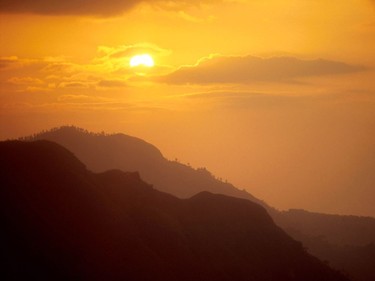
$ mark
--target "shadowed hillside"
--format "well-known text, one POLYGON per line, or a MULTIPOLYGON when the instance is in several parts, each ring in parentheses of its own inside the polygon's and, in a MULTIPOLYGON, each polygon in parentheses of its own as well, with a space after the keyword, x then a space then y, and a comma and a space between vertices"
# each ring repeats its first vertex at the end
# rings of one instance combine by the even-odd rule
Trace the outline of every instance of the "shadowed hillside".
POLYGON ((98 174, 90 173, 73 154, 57 144, 45 141, 30 142, 11 141, 0 143, 0 167, 2 174, 0 181, 2 235, 1 268, 3 280, 185 280, 302 280, 343 281, 347 279, 304 251, 300 243, 293 240, 277 227, 264 209, 258 205, 247 200, 202 192, 189 199, 182 200, 156 190, 142 181, 137 173, 129 173, 113 170, 98 174))
MULTIPOLYGON (((142 140, 122 134, 110 135, 90 133, 84 130, 73 127, 61 127, 26 138, 27 140, 46 139, 54 141, 66 147, 71 151, 92 170, 100 172, 110 169, 119 169, 125 171, 139 171, 143 179, 153 184, 156 189, 167 192, 182 198, 187 198, 202 191, 208 191, 251 200, 264 206, 273 218, 275 222, 296 239, 302 241, 305 247, 313 254, 324 260, 329 261, 332 266, 347 272, 359 281, 372 281, 375 274, 375 260, 366 258, 370 255, 360 255, 362 248, 375 242, 375 219, 352 216, 335 216, 294 210, 286 212, 279 212, 245 191, 238 189, 229 183, 225 183, 215 178, 210 172, 203 168, 195 169, 177 162, 165 159, 158 149, 142 140), (357 256, 341 249, 347 246, 358 252, 357 256), (367 274, 358 274, 364 266, 367 274), (323 248, 328 249, 322 252, 323 248)), ((373 247, 369 247, 367 252, 371 252, 370 256, 375 253, 373 247)))

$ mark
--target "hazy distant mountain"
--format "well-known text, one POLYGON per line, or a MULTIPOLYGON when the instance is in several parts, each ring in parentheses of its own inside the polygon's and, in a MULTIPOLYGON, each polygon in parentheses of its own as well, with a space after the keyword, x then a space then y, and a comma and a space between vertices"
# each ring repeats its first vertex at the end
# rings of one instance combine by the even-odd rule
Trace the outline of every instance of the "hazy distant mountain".
POLYGON ((371 243, 375 243, 375 219, 371 217, 364 217, 352 216, 336 215, 322 214, 305 211, 305 210, 292 209, 288 211, 280 212, 276 219, 283 227, 291 232, 301 232, 315 237, 319 237, 330 243, 342 246, 348 245, 363 246, 371 243))
POLYGON ((121 134, 112 135, 96 134, 74 127, 61 127, 29 137, 24 138, 30 140, 45 139, 57 142, 71 151, 92 170, 100 172, 110 169, 119 169, 125 171, 139 171, 143 179, 153 184, 156 189, 167 192, 182 198, 187 198, 202 191, 208 191, 251 200, 264 206, 276 222, 294 238, 300 240, 309 251, 323 260, 328 260, 334 267, 344 270, 361 281, 372 281, 375 274, 375 260, 365 256, 351 255, 341 249, 346 246, 354 249, 359 253, 368 245, 368 251, 372 251, 371 243, 375 243, 375 219, 352 216, 336 216, 312 213, 304 211, 293 210, 286 212, 279 212, 245 191, 238 189, 229 183, 225 183, 217 179, 204 168, 195 169, 183 164, 165 159, 157 148, 140 139, 121 134), (365 274, 358 275, 360 268, 370 263, 370 274, 365 274), (338 262, 337 257, 341 256, 346 262, 338 262), (324 247, 327 251, 321 251, 324 247))
POLYGON ((285 212, 273 213, 274 218, 278 225, 282 227, 285 231, 295 239, 302 242, 309 252, 323 260, 328 261, 330 265, 347 273, 356 281, 371 281, 375 280, 375 219, 370 217, 332 215, 313 213, 302 210, 290 210, 285 212))
POLYGON ((53 141, 62 145, 72 152, 93 171, 98 172, 102 172, 111 169, 119 169, 125 171, 137 171, 145 181, 151 183, 157 189, 172 194, 181 198, 188 198, 202 191, 207 191, 224 194, 231 196, 248 199, 265 204, 247 192, 236 188, 229 183, 223 182, 216 178, 208 171, 205 168, 195 169, 183 164, 165 159, 159 150, 154 146, 140 139, 122 134, 107 135, 91 133, 85 130, 70 126, 65 126, 41 133, 24 139, 35 140, 39 140, 43 139, 53 141))
POLYGON ((335 268, 338 268, 345 272, 354 280, 367 281, 371 281, 375 280, 375 244, 371 243, 364 245, 352 245, 348 244, 344 245, 336 244, 328 242, 323 236, 315 236, 296 231, 290 228, 288 232, 292 237, 299 241, 303 241, 303 245, 308 249, 311 254, 320 258, 328 263, 335 268))
POLYGON ((1 268, 2 280, 143 280, 148 281, 209 280, 266 280, 343 281, 348 279, 305 252, 301 244, 292 239, 276 226, 263 208, 247 200, 203 192, 184 200, 156 190, 142 181, 137 173, 127 173, 117 170, 96 174, 88 171, 71 152, 54 143, 46 141, 29 142, 9 141, 0 143, 0 212, 2 228, 1 268))

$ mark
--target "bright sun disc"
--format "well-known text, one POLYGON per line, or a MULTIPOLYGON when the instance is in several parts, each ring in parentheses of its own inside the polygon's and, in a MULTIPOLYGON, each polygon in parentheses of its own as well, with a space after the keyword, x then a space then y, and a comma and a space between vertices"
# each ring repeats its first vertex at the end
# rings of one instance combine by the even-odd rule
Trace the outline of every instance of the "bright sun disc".
POLYGON ((154 66, 154 61, 152 57, 148 54, 144 54, 140 55, 137 55, 133 56, 130 60, 130 67, 135 67, 139 66, 152 67, 154 66))

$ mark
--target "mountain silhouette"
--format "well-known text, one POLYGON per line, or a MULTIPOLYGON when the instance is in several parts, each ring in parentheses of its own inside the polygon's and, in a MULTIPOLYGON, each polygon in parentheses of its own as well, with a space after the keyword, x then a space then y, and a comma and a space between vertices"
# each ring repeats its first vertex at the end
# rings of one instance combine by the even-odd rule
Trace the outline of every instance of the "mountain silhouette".
POLYGON ((1 269, 3 280, 156 280, 234 280, 300 280, 343 281, 348 279, 305 251, 300 243, 292 239, 276 225, 263 207, 250 201, 206 192, 202 192, 188 199, 179 199, 173 196, 156 190, 150 185, 142 181, 138 173, 112 170, 101 173, 92 173, 70 152, 58 144, 47 141, 24 142, 20 141, 0 142, 0 201, 2 232, 1 269))
POLYGON ((348 245, 363 246, 371 243, 375 243, 375 219, 371 217, 365 217, 342 215, 320 214, 298 209, 289 209, 291 210, 280 212, 276 219, 283 228, 289 230, 289 232, 298 232, 307 233, 312 236, 318 237, 320 236, 330 243, 342 246, 348 245))
POLYGON ((367 217, 332 215, 314 213, 303 210, 292 209, 288 211, 272 214, 275 220, 290 236, 299 241, 303 242, 304 247, 306 247, 310 253, 326 261, 335 268, 345 272, 354 280, 359 281, 370 281, 375 280, 375 218, 367 217))
POLYGON ((71 126, 64 126, 23 139, 30 140, 40 140, 44 139, 56 142, 73 152, 91 170, 97 172, 101 172, 111 169, 119 169, 125 171, 137 171, 145 181, 153 184, 157 189, 174 195, 181 198, 188 198, 202 191, 208 191, 251 200, 265 205, 265 203, 243 190, 239 190, 229 183, 226 183, 216 178, 205 168, 194 169, 186 165, 173 161, 167 160, 156 147, 138 138, 120 134, 106 135, 103 133, 98 134, 92 133, 82 129, 71 126))
POLYGON ((265 207, 276 223, 295 239, 301 241, 308 251, 323 260, 327 260, 333 266, 350 274, 355 280, 364 281, 372 281, 375 274, 375 259, 368 259, 369 254, 358 258, 358 255, 350 255, 345 249, 351 248, 361 254, 364 246, 370 253, 374 248, 370 246, 375 243, 375 219, 352 216, 346 216, 319 214, 298 210, 280 212, 243 190, 240 190, 231 184, 222 181, 216 178, 205 168, 194 169, 186 165, 165 159, 159 150, 154 146, 140 139, 122 134, 108 135, 91 133, 85 130, 71 126, 57 128, 28 137, 22 139, 27 140, 36 140, 47 139, 58 143, 69 149, 91 170, 101 172, 111 169, 119 169, 125 171, 138 171, 144 180, 153 184, 156 189, 172 194, 181 198, 188 198, 202 191, 207 191, 250 200, 260 204, 265 207), (363 266, 368 274, 358 274, 363 266))

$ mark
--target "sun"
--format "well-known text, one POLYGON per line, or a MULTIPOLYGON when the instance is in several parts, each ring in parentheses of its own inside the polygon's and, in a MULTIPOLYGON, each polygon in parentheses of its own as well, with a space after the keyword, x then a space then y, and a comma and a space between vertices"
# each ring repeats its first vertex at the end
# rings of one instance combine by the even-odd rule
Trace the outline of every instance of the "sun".
POLYGON ((154 61, 150 54, 141 54, 140 55, 136 55, 131 58, 129 63, 130 67, 136 67, 140 66, 149 67, 153 67, 154 65, 154 61))

